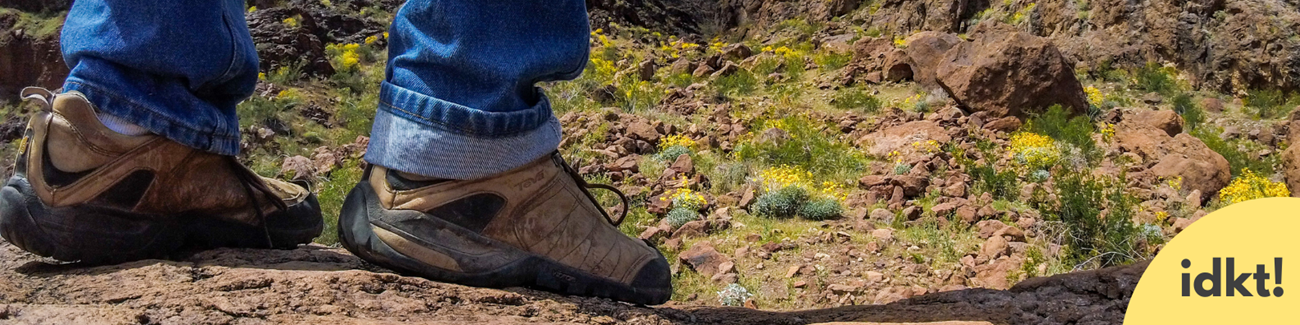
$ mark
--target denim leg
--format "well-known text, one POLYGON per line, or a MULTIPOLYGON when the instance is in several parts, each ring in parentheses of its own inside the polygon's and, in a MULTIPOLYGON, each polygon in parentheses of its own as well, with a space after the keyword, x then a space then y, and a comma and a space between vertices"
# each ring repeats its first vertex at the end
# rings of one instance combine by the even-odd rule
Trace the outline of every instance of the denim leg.
POLYGON ((561 140, 559 124, 537 82, 571 79, 579 75, 586 65, 589 48, 589 29, 584 0, 545 1, 409 0, 398 12, 390 29, 389 60, 366 158, 368 162, 402 171, 440 178, 475 179, 510 170, 554 151, 561 140))
POLYGON ((236 104, 252 94, 257 78, 257 56, 244 17, 243 0, 195 1, 105 0, 77 0, 70 9, 61 36, 62 53, 71 71, 63 89, 82 92, 101 111, 139 125, 150 131, 191 147, 224 155, 237 155, 239 148, 239 126, 235 110, 236 104))

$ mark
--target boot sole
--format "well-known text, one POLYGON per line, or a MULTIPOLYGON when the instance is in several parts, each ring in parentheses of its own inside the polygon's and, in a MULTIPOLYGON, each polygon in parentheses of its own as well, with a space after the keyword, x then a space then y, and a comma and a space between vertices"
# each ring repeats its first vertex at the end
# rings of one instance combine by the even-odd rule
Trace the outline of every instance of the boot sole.
POLYGON ((381 207, 375 192, 365 178, 349 193, 341 210, 339 221, 339 237, 344 247, 354 254, 372 263, 432 280, 479 287, 503 288, 508 287, 526 287, 565 294, 608 298, 639 304, 654 305, 666 302, 672 294, 671 284, 660 288, 640 288, 612 281, 579 269, 565 265, 544 256, 528 252, 418 211, 400 210, 386 210, 381 207), (432 265, 397 251, 376 234, 376 230, 402 234, 403 230, 375 221, 380 214, 395 215, 418 215, 433 225, 437 238, 403 238, 422 243, 422 248, 430 250, 436 255, 449 258, 463 268, 477 271, 458 271, 432 265))
MULTIPOLYGON (((181 250, 229 247, 266 248, 267 236, 261 227, 235 223, 211 216, 189 214, 181 215, 149 215, 87 205, 52 207, 45 205, 34 193, 26 177, 14 175, 0 191, 0 236, 16 246, 34 254, 63 261, 77 261, 89 264, 103 264, 153 258, 166 258, 181 250)), ((267 228, 274 248, 294 248, 299 244, 309 242, 321 233, 324 226, 314 194, 286 211, 278 211, 267 216, 267 228)))

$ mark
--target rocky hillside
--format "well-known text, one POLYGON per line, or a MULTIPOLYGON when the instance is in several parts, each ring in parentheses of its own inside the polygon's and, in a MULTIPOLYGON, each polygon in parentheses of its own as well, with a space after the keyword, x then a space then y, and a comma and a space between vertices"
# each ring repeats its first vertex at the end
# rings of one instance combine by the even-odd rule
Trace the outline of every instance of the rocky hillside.
MULTIPOLYGON (((1300 149, 1289 146, 1300 136, 1300 41, 1296 3, 1276 0, 1163 3, 920 1, 664 1, 660 0, 588 1, 592 23, 590 63, 579 79, 542 85, 567 133, 560 151, 591 182, 614 184, 634 199, 620 230, 654 243, 673 263, 675 292, 669 305, 655 309, 527 291, 471 289, 389 274, 338 249, 332 222, 346 193, 358 180, 384 66, 386 29, 397 1, 250 1, 247 17, 263 61, 256 94, 240 105, 244 162, 263 175, 311 182, 331 226, 314 246, 294 251, 227 250, 113 266, 48 265, 1 242, 7 287, 0 286, 0 318, 76 317, 155 323, 311 322, 334 320, 399 321, 408 314, 433 322, 726 323, 761 319, 775 322, 980 320, 996 323, 1115 323, 1121 319, 1142 264, 1187 226, 1220 207, 1254 198, 1291 195, 1300 185, 1300 149), (157 281, 146 289, 121 291, 123 281, 157 281)), ((0 8, 1 62, 54 62, 60 6, 0 8)), ((25 63, 0 77, 0 88, 58 81, 59 65, 25 63)), ((4 104, 4 156, 12 157, 28 106, 4 104)))

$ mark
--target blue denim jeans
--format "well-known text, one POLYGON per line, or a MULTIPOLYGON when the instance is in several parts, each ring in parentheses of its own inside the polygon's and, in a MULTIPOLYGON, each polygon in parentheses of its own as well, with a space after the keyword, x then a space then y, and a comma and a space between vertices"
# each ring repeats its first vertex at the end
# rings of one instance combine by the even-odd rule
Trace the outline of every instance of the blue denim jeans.
MULTIPOLYGON (((438 178, 475 179, 506 171, 555 151, 561 138, 559 124, 537 83, 578 77, 587 62, 589 28, 583 0, 536 1, 410 0, 398 11, 390 29, 388 59, 366 161, 389 168, 438 178)), ((157 134, 198 149, 226 155, 238 154, 240 132, 234 106, 252 94, 259 69, 255 49, 244 19, 243 0, 185 2, 130 0, 77 0, 70 10, 61 37, 63 56, 72 70, 63 89, 80 91, 103 112, 131 121, 157 134)))

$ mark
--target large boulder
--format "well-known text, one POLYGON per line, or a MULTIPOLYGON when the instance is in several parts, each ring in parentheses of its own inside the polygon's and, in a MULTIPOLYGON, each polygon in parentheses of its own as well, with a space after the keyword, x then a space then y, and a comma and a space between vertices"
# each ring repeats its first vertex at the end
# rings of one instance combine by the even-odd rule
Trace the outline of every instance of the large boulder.
POLYGON ((1135 154, 1141 159, 1145 168, 1134 175, 1139 178, 1168 179, 1181 176, 1183 187, 1189 191, 1200 191, 1202 200, 1211 198, 1231 180, 1230 166, 1226 159, 1206 146, 1201 140, 1185 133, 1178 133, 1172 136, 1158 125, 1149 122, 1162 120, 1127 118, 1116 127, 1115 141, 1120 151, 1135 154))
POLYGON ((928 31, 914 34, 906 38, 906 46, 905 51, 911 61, 911 73, 912 79, 927 89, 937 89, 941 87, 937 81, 936 73, 939 63, 943 60, 945 53, 963 41, 953 34, 940 32, 928 31))
POLYGON ((335 74, 335 69, 330 63, 325 52, 325 43, 318 35, 321 28, 315 19, 304 10, 296 8, 273 8, 259 10, 249 13, 246 17, 251 35, 257 47, 261 71, 271 71, 280 67, 297 65, 304 74, 321 77, 327 77, 335 74), (291 17, 298 21, 297 26, 290 26, 284 23, 285 19, 291 17))
POLYGON ((1060 104, 1075 113, 1085 113, 1088 107, 1083 88, 1074 75, 1072 63, 1064 57, 1056 47, 1046 39, 1028 34, 998 23, 978 25, 970 37, 972 41, 959 43, 945 54, 937 69, 938 82, 953 98, 958 104, 976 112, 985 111, 996 117, 1012 115, 1023 117, 1042 110, 1054 104, 1060 104))

